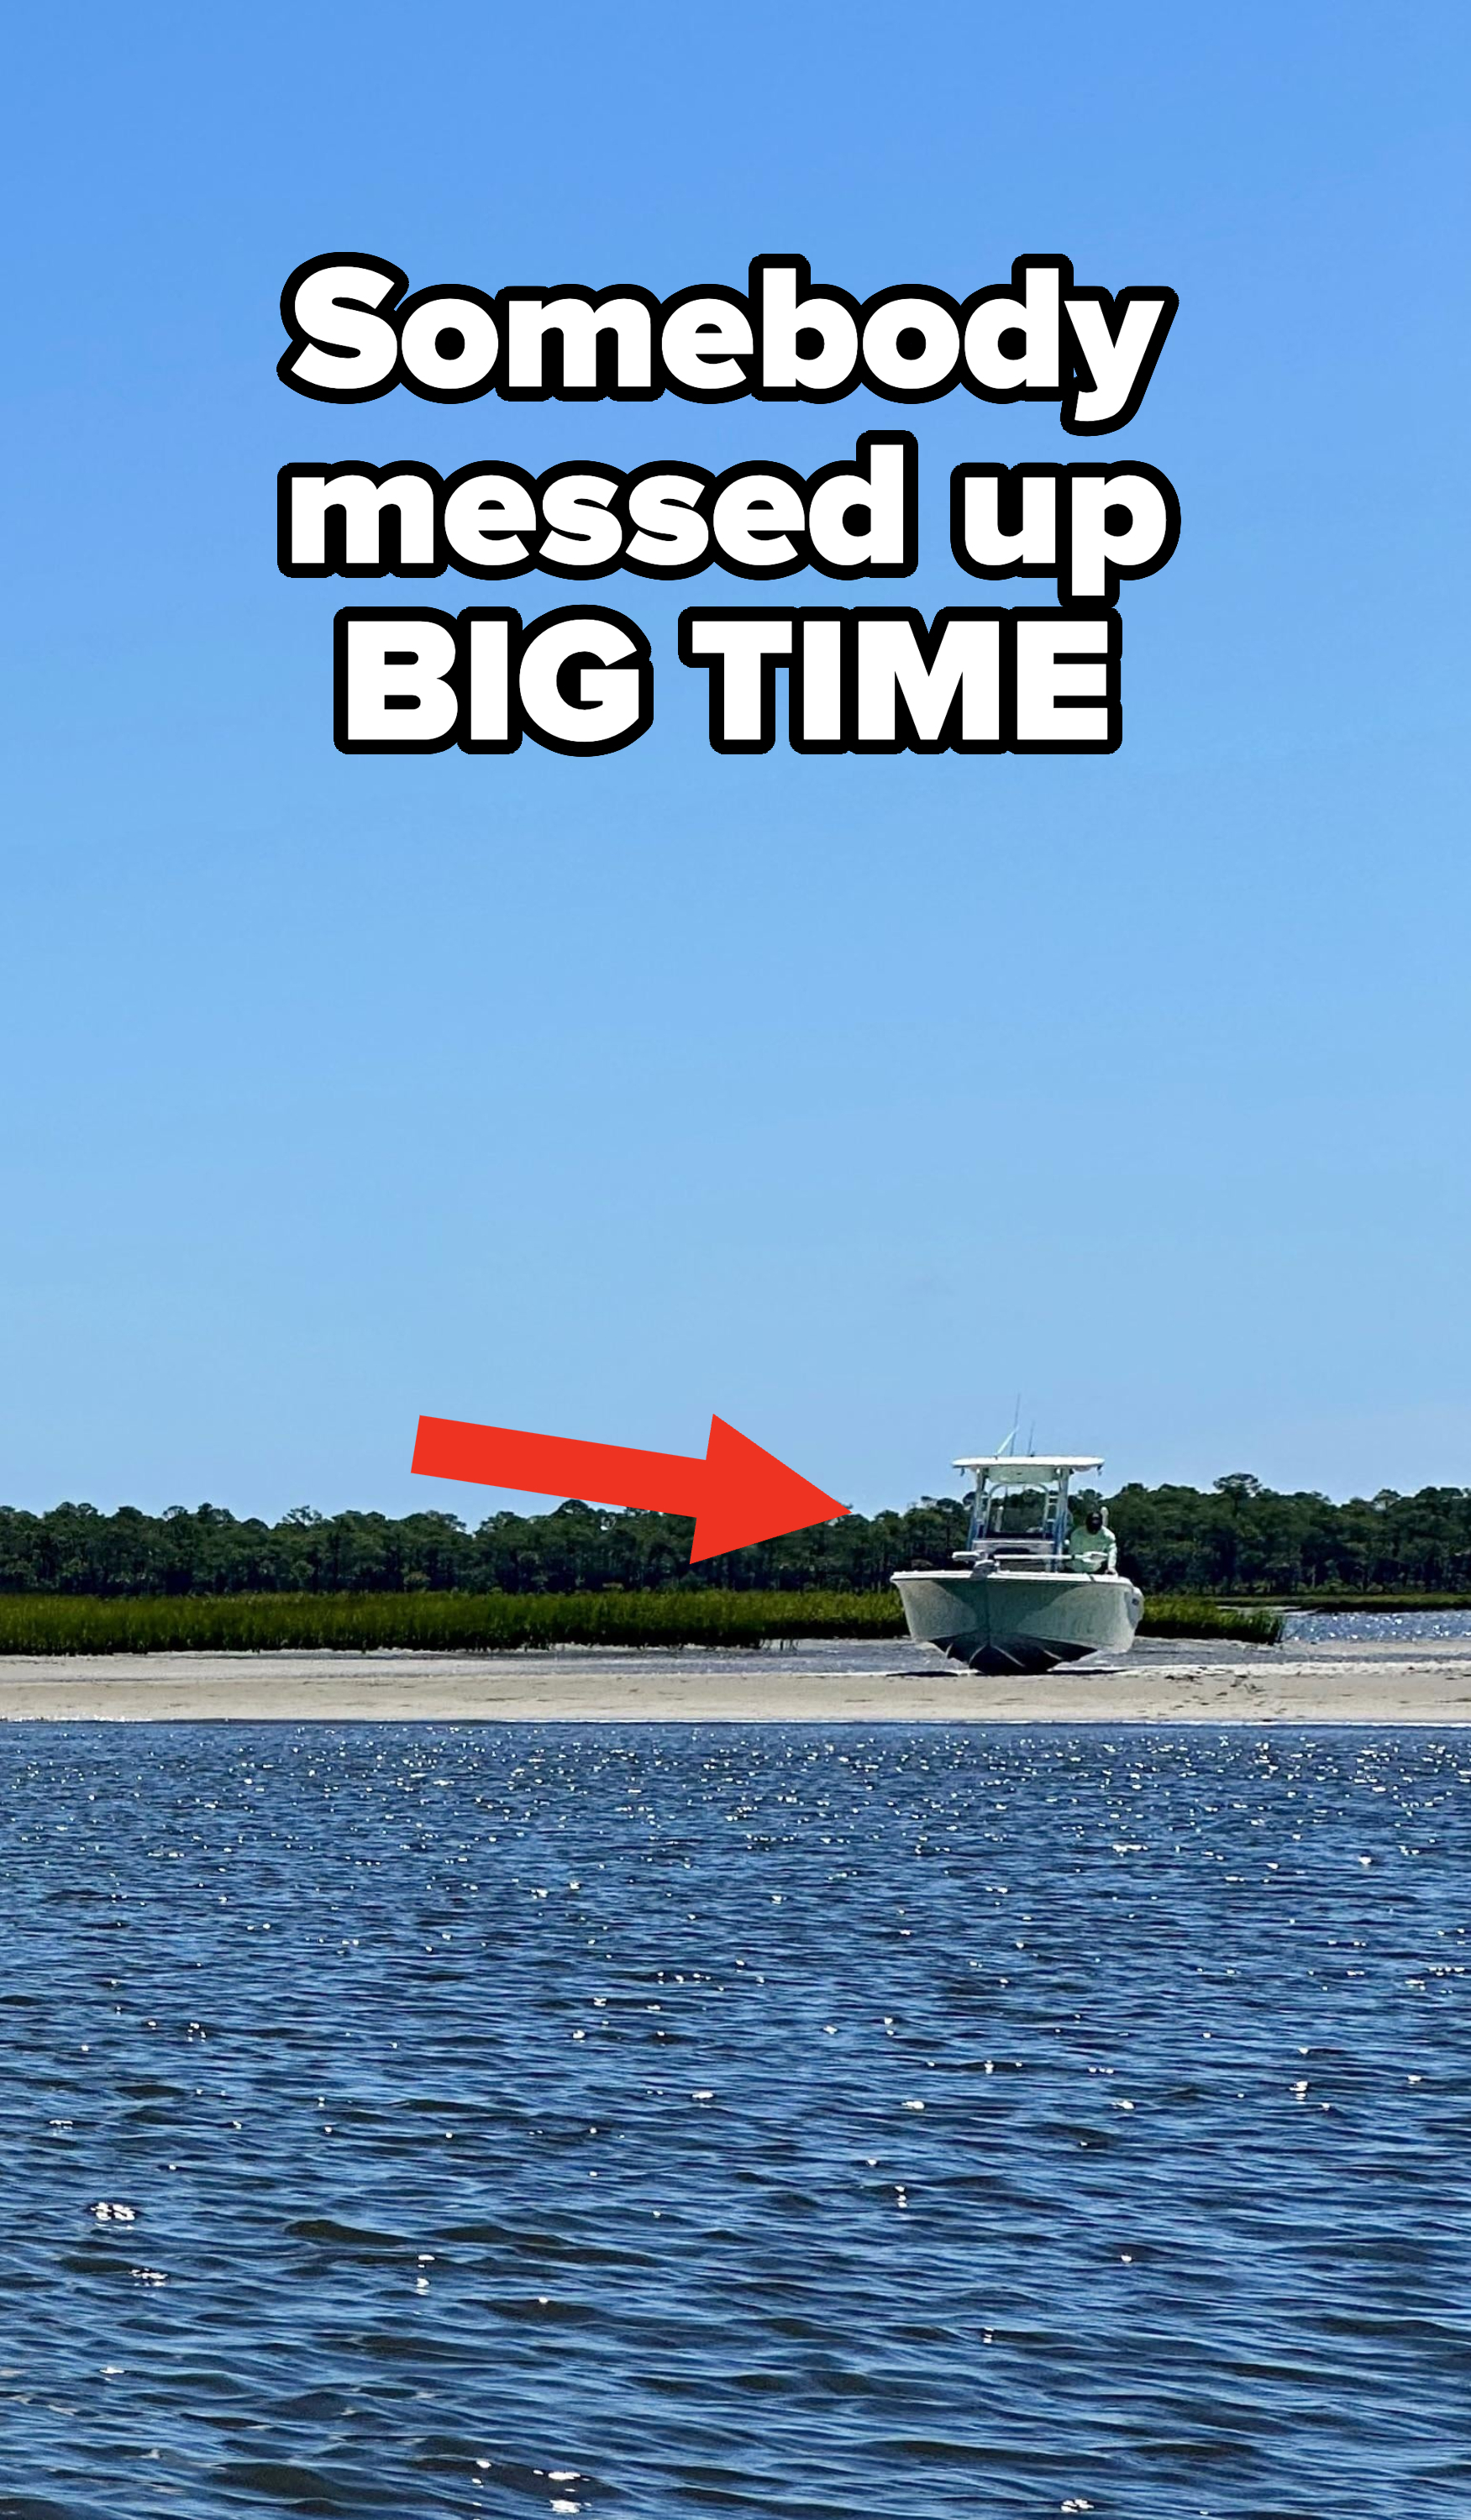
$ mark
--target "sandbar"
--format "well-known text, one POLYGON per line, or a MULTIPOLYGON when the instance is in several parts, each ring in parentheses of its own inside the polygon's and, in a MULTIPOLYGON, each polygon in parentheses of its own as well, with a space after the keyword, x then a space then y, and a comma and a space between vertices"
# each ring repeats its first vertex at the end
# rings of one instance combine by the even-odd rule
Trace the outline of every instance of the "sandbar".
POLYGON ((907 1643, 820 1643, 751 1651, 645 1651, 587 1648, 481 1655, 403 1651, 210 1653, 0 1658, 0 1721, 434 1723, 784 1725, 1032 1725, 1471 1726, 1471 1640, 1256 1646, 1141 1642, 1129 1656, 1034 1677, 982 1677, 907 1643))

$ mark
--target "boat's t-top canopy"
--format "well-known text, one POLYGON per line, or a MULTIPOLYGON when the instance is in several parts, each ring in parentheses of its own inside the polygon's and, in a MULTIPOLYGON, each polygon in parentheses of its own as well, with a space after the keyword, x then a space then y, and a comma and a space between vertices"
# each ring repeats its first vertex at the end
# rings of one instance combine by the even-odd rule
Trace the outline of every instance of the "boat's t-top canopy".
POLYGON ((1101 1468, 1103 1457, 1023 1457, 1006 1454, 985 1457, 965 1457, 956 1461, 952 1466, 985 1475, 988 1486, 1048 1484, 1060 1474, 1071 1475, 1101 1468))

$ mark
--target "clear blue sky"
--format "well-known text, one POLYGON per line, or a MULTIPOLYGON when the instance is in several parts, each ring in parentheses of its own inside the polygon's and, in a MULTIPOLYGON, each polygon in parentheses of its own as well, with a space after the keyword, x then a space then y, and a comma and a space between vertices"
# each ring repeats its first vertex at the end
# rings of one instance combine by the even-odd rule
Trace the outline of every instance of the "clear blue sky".
MULTIPOLYGON (((12 34, 6 333, 21 376, 7 395, 4 1280, 4 1501, 490 1508, 492 1496, 409 1478, 419 1411, 697 1452, 713 1410, 862 1508, 947 1485, 949 1460, 1004 1432, 1017 1389, 1040 1445, 1107 1451, 1110 1476, 1202 1480, 1234 1467, 1337 1493, 1470 1478, 1465 546, 1467 17, 1454 6, 800 7, 508 10, 448 4, 426 14, 361 6, 29 11, 12 34), (947 553, 945 484, 954 462, 1137 455, 1174 478, 1184 530, 1164 574, 1123 591, 1125 746, 1113 759, 720 759, 705 744, 703 684, 673 655, 682 602, 762 599, 737 580, 602 582, 654 641, 655 726, 616 759, 343 759, 331 745, 331 616, 343 591, 275 573, 273 477, 288 459, 651 459, 827 461, 903 415, 865 396, 818 408, 305 402, 278 383, 280 287, 300 259, 367 248, 429 282, 740 283, 752 252, 796 250, 859 295, 904 280, 968 292, 1026 251, 1070 253, 1082 280, 1173 284, 1181 309, 1139 416, 1094 448, 1064 438, 1052 407, 919 406, 924 552, 912 602, 977 601, 947 553)), ((531 614, 568 595, 531 576, 511 597, 531 614)), ((484 600, 452 576, 427 601, 484 600)))

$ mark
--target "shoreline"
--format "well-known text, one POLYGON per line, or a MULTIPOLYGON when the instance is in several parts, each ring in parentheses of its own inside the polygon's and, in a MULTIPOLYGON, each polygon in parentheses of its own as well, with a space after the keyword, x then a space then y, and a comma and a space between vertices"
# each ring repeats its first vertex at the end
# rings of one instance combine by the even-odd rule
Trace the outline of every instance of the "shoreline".
POLYGON ((480 1655, 393 1650, 0 1657, 0 1722, 309 1722, 822 1725, 862 1724, 1471 1726, 1471 1645, 1464 1639, 1285 1647, 1145 1641, 1126 1659, 1037 1676, 981 1677, 907 1644, 802 1645, 767 1651, 573 1648, 480 1655))

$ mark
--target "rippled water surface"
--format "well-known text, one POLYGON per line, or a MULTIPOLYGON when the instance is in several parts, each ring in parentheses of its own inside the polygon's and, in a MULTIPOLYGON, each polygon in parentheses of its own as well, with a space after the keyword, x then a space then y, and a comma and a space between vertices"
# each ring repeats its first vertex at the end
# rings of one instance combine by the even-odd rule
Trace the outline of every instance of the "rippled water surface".
POLYGON ((845 1730, 229 1727, 17 1727, 0 1737, 5 1958, 0 2002, 4 2288, 0 2296, 0 2513, 4 2520, 133 2520, 140 2514, 749 2514, 888 2520, 1089 2510, 1126 2520, 1459 2516, 1471 2511, 1470 1735, 845 1730))
POLYGON ((1471 1640, 1471 1612, 1465 1609, 1422 1610, 1392 1611, 1287 1612, 1284 1622, 1284 1642, 1288 1644, 1307 1642, 1375 1642, 1389 1645, 1426 1641, 1471 1640))

